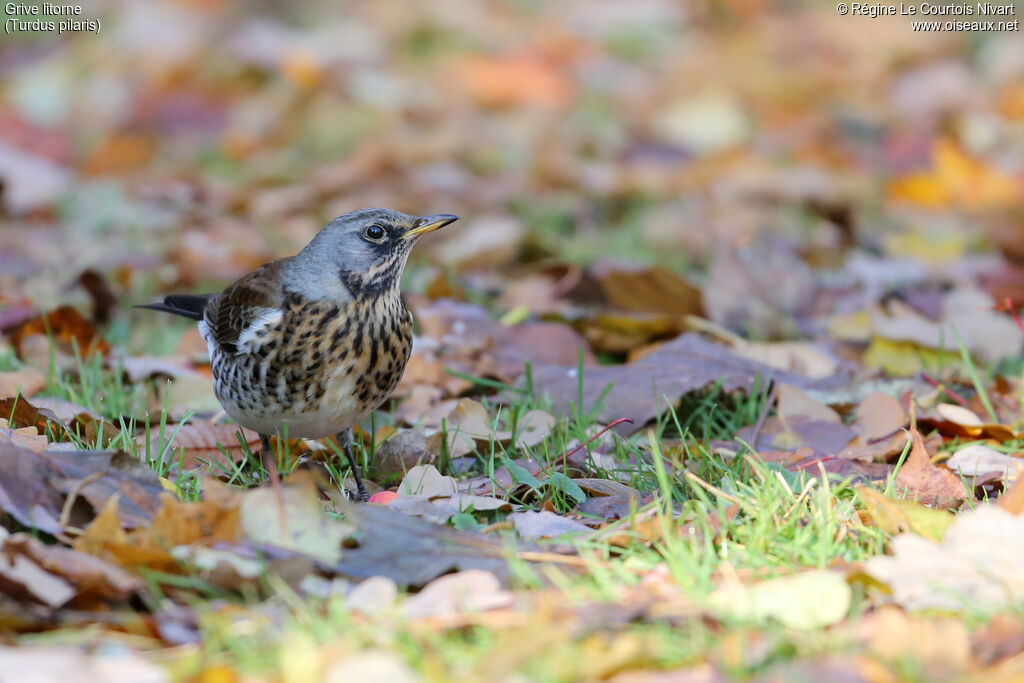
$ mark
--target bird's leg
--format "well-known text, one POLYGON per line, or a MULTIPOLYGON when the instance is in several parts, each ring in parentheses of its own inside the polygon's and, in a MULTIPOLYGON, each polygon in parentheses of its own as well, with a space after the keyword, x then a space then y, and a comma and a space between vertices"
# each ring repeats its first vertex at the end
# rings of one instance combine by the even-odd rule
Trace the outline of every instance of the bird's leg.
POLYGON ((369 495, 362 480, 360 472, 352 452, 352 443, 353 437, 351 428, 347 428, 337 434, 336 438, 338 443, 343 449, 351 469, 357 488, 357 494, 355 500, 359 502, 365 502, 369 499, 369 495))
POLYGON ((266 434, 260 434, 262 452, 261 454, 265 469, 267 470, 273 494, 277 502, 282 528, 282 532, 287 536, 287 525, 283 494, 276 464, 276 457, 271 448, 270 441, 270 436, 266 434))

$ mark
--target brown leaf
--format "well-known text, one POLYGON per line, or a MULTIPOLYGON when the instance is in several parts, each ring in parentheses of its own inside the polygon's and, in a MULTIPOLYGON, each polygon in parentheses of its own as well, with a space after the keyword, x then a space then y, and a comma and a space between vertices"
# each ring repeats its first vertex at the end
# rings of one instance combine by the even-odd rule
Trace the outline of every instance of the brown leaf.
POLYGON ((16 600, 29 600, 54 608, 61 607, 74 597, 76 591, 66 580, 47 571, 31 558, 16 554, 6 553, 6 542, 3 550, 0 550, 0 592, 16 600))
POLYGON ((88 268, 79 275, 76 282, 83 287, 90 297, 92 306, 91 311, 92 320, 97 324, 104 324, 110 321, 111 312, 116 305, 117 300, 102 274, 92 268, 88 268))
POLYGON ((857 433, 857 437, 838 455, 842 458, 881 462, 902 451, 906 444, 908 437, 902 428, 906 426, 909 417, 899 401, 891 396, 882 392, 874 391, 865 396, 856 409, 854 422, 851 426, 857 433))
POLYGON ((779 383, 777 391, 777 416, 784 421, 796 417, 801 417, 816 421, 841 424, 843 419, 831 408, 821 403, 799 388, 785 383, 779 383))
MULTIPOLYGON (((613 385, 595 415, 597 420, 607 423, 624 416, 632 419, 631 431, 639 430, 651 419, 663 412, 683 395, 720 381, 725 391, 752 390, 759 375, 762 388, 770 378, 801 388, 823 387, 841 383, 842 377, 815 380, 778 370, 735 355, 726 347, 706 341, 698 334, 687 333, 663 345, 655 351, 632 363, 618 366, 600 366, 584 369, 582 404, 575 407, 584 412, 593 411, 597 401, 608 385, 613 385)), ((579 403, 578 387, 580 383, 575 366, 548 366, 535 367, 533 376, 538 395, 550 394, 556 414, 568 414, 570 404, 579 403)))
POLYGON ((9 537, 3 542, 2 553, 10 558, 19 557, 28 558, 49 572, 66 580, 75 590, 74 603, 82 608, 103 601, 124 601, 143 586, 142 581, 115 565, 94 556, 63 547, 47 545, 25 533, 18 533, 9 537))
POLYGON ((682 278, 662 268, 645 266, 637 266, 609 261, 600 261, 591 266, 590 273, 599 284, 606 298, 611 305, 622 310, 643 313, 662 313, 676 316, 703 315, 703 308, 700 290, 682 278))
MULTIPOLYGON (((235 424, 223 423, 219 424, 202 420, 193 420, 179 427, 175 425, 167 425, 164 431, 166 439, 172 435, 173 439, 162 445, 174 462, 178 461, 178 454, 183 452, 181 463, 182 469, 191 469, 204 465, 200 460, 213 461, 220 461, 226 458, 220 447, 222 447, 233 463, 241 462, 246 456, 238 437, 239 432, 252 453, 259 450, 260 436, 255 432, 235 424)), ((151 430, 152 440, 147 443, 145 434, 135 437, 141 452, 146 452, 147 446, 152 457, 159 455, 161 444, 157 435, 151 430)))
POLYGON ((59 534, 64 531, 59 521, 66 496, 75 490, 78 504, 72 507, 69 524, 82 527, 116 493, 120 493, 119 514, 125 526, 134 527, 151 519, 157 508, 157 497, 163 490, 158 477, 150 468, 126 454, 101 451, 47 451, 39 453, 0 441, 0 508, 28 529, 37 529, 46 533, 59 534))
POLYGON ((874 391, 867 395, 858 406, 855 413, 854 429, 858 431, 863 440, 869 443, 890 435, 906 426, 909 417, 900 402, 895 398, 889 395, 878 391, 874 391))
POLYGON ((432 449, 432 445, 422 430, 418 429, 402 429, 375 447, 374 456, 370 464, 369 475, 378 480, 397 474, 404 473, 418 465, 430 465, 436 460, 438 452, 432 449))
POLYGON ((740 429, 737 436, 746 441, 759 450, 764 449, 769 451, 808 448, 815 454, 834 454, 843 450, 856 435, 853 429, 837 421, 816 419, 800 415, 794 415, 786 419, 779 417, 768 418, 763 424, 756 443, 751 443, 755 425, 740 429))
POLYGON ((19 370, 0 372, 0 398, 14 397, 20 395, 24 397, 29 397, 46 387, 46 378, 42 371, 34 367, 27 367, 19 370))
POLYGON ((642 492, 627 485, 607 479, 597 478, 573 478, 572 481, 582 488, 585 492, 592 496, 600 497, 615 496, 621 495, 635 498, 638 500, 643 496, 642 492))
POLYGON ((11 332, 11 340, 19 355, 23 355, 25 339, 33 336, 52 337, 62 350, 70 353, 76 345, 83 356, 95 351, 105 355, 109 352, 109 347, 105 341, 99 337, 95 328, 72 306, 63 306, 51 312, 32 318, 11 332))
POLYGON ((23 447, 38 453, 45 451, 49 444, 48 438, 44 435, 39 434, 38 430, 35 426, 16 429, 12 429, 8 427, 8 421, 4 418, 0 418, 0 441, 23 447))
POLYGON ((62 430, 64 426, 52 413, 38 409, 26 399, 17 397, 0 399, 0 416, 7 420, 10 428, 18 429, 28 427, 35 427, 41 435, 46 433, 48 425, 55 424, 58 429, 62 430))
POLYGON ((240 510, 239 504, 242 495, 208 480, 203 487, 208 493, 206 501, 182 502, 167 491, 159 495, 161 505, 149 524, 128 532, 123 529, 124 521, 118 511, 116 498, 112 498, 74 543, 75 550, 110 560, 123 567, 142 568, 175 573, 181 570, 179 564, 171 549, 178 546, 198 543, 208 545, 218 542, 235 542, 241 538, 240 510))
POLYGON ((912 445, 907 458, 894 479, 896 485, 907 489, 913 498, 923 503, 937 507, 948 508, 954 507, 967 498, 968 494, 960 478, 947 468, 937 466, 932 463, 920 434, 916 429, 911 428, 912 445))
POLYGON ((533 365, 553 364, 572 365, 577 364, 582 350, 584 367, 596 365, 597 361, 586 339, 575 330, 567 325, 555 322, 529 322, 505 328, 495 352, 495 362, 499 373, 510 378, 516 378, 525 371, 525 365, 528 361, 533 365))
POLYGON ((97 448, 103 448, 119 437, 121 433, 119 429, 103 418, 98 418, 86 411, 75 416, 69 423, 67 429, 69 433, 78 437, 84 444, 97 448))
POLYGON ((982 666, 987 667, 1024 652, 1024 623, 1020 618, 1006 614, 998 614, 971 634, 971 651, 974 658, 982 666))

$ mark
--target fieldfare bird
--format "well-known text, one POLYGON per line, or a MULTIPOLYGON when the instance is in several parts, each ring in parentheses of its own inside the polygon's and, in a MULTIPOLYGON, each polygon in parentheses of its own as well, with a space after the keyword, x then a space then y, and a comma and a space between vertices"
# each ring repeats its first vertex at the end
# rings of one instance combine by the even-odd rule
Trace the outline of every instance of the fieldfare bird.
POLYGON ((264 458, 276 486, 268 437, 315 438, 336 435, 351 467, 360 501, 369 498, 351 449, 353 424, 380 406, 396 388, 411 353, 412 317, 401 299, 400 280, 412 247, 420 237, 456 221, 458 216, 443 214, 418 217, 380 208, 355 211, 332 220, 295 256, 278 259, 263 265, 215 295, 170 295, 161 303, 142 306, 195 319, 209 350, 215 394, 228 415, 240 424, 261 434, 264 458))

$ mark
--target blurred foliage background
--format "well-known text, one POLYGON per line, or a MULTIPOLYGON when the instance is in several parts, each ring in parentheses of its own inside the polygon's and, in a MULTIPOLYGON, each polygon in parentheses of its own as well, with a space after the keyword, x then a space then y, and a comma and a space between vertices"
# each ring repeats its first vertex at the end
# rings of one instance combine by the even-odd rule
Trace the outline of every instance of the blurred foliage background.
POLYGON ((0 250, 0 306, 48 305, 70 297, 69 284, 83 268, 97 268, 135 298, 163 290, 219 287, 270 258, 296 251, 330 218, 356 208, 379 205, 419 214, 454 212, 464 217, 455 230, 424 245, 410 274, 412 289, 489 298, 505 310, 551 298, 547 290, 497 299, 510 283, 557 261, 588 263, 609 257, 668 267, 700 287, 706 316, 740 331, 783 337, 796 329, 771 320, 831 311, 810 271, 847 265, 841 288, 863 288, 874 298, 909 267, 878 260, 893 257, 940 269, 995 246, 1010 258, 982 264, 999 294, 1018 292, 1024 162, 1024 44, 1018 32, 914 32, 908 18, 839 16, 833 4, 817 2, 616 0, 331 3, 151 1, 90 3, 79 18, 101 20, 98 33, 19 32, 0 45, 0 170, 3 216, 0 250))

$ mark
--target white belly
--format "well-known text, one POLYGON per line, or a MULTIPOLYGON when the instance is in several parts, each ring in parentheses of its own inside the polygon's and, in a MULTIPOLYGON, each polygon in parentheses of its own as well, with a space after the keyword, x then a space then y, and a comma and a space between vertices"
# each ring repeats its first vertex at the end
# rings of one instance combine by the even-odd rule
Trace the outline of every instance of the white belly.
POLYGON ((316 439, 334 435, 352 426, 378 406, 362 406, 355 395, 356 376, 335 372, 328 381, 326 391, 322 400, 311 403, 297 401, 290 410, 281 410, 276 401, 270 400, 261 408, 243 410, 235 402, 222 399, 221 402, 226 412, 238 423, 261 434, 271 434, 291 438, 307 438, 316 439))

